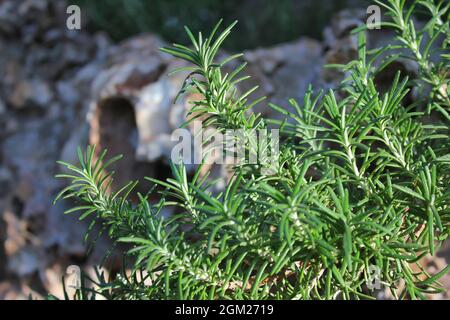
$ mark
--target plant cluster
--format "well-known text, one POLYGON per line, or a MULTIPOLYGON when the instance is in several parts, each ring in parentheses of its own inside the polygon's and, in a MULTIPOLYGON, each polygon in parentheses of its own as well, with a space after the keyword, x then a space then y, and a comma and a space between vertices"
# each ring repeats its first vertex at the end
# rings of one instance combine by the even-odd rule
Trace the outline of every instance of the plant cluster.
POLYGON ((206 39, 200 32, 196 38, 186 27, 192 46, 175 45, 162 50, 192 64, 181 70, 190 72, 181 91, 200 92, 204 99, 193 102, 188 122, 201 117, 206 125, 222 130, 241 128, 252 130, 269 127, 279 127, 282 140, 278 162, 270 164, 272 175, 263 175, 260 164, 241 163, 233 167, 233 175, 225 190, 217 194, 211 191, 212 181, 201 174, 201 166, 191 178, 183 165, 172 165, 173 178, 163 181, 147 178, 162 189, 139 195, 139 203, 133 204, 128 198, 137 182, 131 182, 115 193, 108 192, 113 173, 106 170, 117 158, 105 162, 105 151, 96 159, 93 146, 85 153, 79 152, 80 167, 64 164, 72 173, 58 175, 73 182, 57 196, 81 202, 66 213, 81 211, 80 220, 92 215, 113 240, 131 245, 126 257, 132 261, 132 272, 124 271, 108 280, 100 272, 92 287, 77 291, 77 298, 94 298, 98 294, 110 299, 371 299, 377 295, 370 285, 375 267, 379 272, 381 285, 389 289, 395 298, 426 298, 427 294, 439 292, 438 280, 450 267, 430 276, 420 265, 420 259, 429 254, 433 255, 450 233, 450 169, 448 127, 448 66, 449 6, 428 1, 419 1, 407 8, 404 0, 389 0, 381 4, 392 14, 392 21, 384 24, 398 30, 399 39, 419 68, 419 77, 411 81, 398 73, 387 92, 380 92, 373 79, 391 61, 406 54, 404 48, 393 46, 367 52, 364 31, 359 32, 358 58, 341 68, 347 74, 339 89, 315 93, 311 87, 301 104, 291 99, 289 108, 270 104, 273 109, 284 116, 284 120, 264 119, 251 111, 253 105, 261 100, 249 101, 248 96, 256 89, 240 94, 235 85, 248 78, 240 75, 245 64, 226 74, 223 66, 240 55, 232 56, 221 62, 216 61, 217 52, 234 25, 219 33, 220 22, 206 39), (429 9, 430 20, 419 32, 412 23, 416 5, 429 9), (405 97, 417 85, 431 88, 413 104, 407 104, 405 97), (159 214, 165 206, 177 206, 177 213, 168 219, 159 214), (160 192, 160 202, 152 203, 148 199, 153 192, 160 192), (436 45, 443 55, 433 55, 431 44, 436 45))

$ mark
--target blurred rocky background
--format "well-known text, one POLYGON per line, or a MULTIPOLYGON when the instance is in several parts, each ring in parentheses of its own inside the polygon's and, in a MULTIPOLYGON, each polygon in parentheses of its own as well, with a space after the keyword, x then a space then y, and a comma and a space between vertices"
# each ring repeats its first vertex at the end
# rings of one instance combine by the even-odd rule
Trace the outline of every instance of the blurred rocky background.
MULTIPOLYGON (((76 162, 76 147, 94 143, 101 148, 108 148, 110 156, 121 153, 126 157, 118 165, 117 184, 147 175, 162 178, 169 174, 167 162, 172 144, 169 134, 183 122, 188 105, 185 98, 174 104, 173 100, 183 80, 183 75, 168 77, 166 73, 182 63, 158 51, 168 41, 184 42, 185 36, 181 29, 184 24, 192 25, 194 30, 207 30, 222 16, 227 22, 240 18, 239 31, 233 34, 223 54, 243 49, 249 64, 247 71, 253 78, 247 86, 257 83, 262 85, 257 95, 268 95, 268 101, 285 106, 287 98, 301 99, 310 83, 316 88, 335 87, 343 75, 321 67, 326 63, 345 63, 356 56, 356 40, 348 32, 366 19, 367 1, 283 1, 276 2, 250 0, 240 1, 145 1, 141 0, 79 1, 83 12, 81 30, 67 30, 67 1, 35 0, 0 0, 0 299, 27 299, 30 293, 35 298, 45 297, 48 292, 60 296, 62 292, 61 279, 69 265, 79 265, 89 273, 111 246, 107 239, 101 238, 93 251, 88 253, 83 238, 89 223, 79 222, 75 216, 65 216, 62 212, 72 204, 62 202, 52 205, 55 195, 64 185, 53 176, 61 170, 56 161, 76 162)), ((450 246, 446 246, 436 257, 424 260, 432 274, 447 265, 450 257, 450 246)), ((393 36, 382 31, 372 31, 369 35, 370 47, 382 46, 393 36)), ((380 84, 388 83, 395 72, 388 70, 379 79, 380 84)), ((414 66, 399 61, 396 67, 414 73, 414 66)), ((262 103, 256 110, 270 116, 270 110, 262 103)), ((442 281, 450 288, 450 278, 448 274, 442 281)), ((449 298, 448 293, 433 298, 449 298)), ((224 174, 219 171, 214 174, 219 177, 224 174)))

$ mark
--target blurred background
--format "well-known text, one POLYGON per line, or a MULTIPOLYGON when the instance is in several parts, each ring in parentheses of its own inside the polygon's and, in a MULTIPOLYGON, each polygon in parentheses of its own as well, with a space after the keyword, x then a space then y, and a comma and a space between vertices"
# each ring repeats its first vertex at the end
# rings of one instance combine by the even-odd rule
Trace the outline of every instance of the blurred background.
POLYGON ((334 13, 346 8, 366 8, 371 0, 277 0, 233 0, 229 1, 209 0, 186 1, 180 0, 167 1, 161 0, 150 1, 136 0, 125 1, 121 0, 99 1, 80 0, 75 2, 87 10, 90 20, 90 26, 95 29, 107 31, 111 38, 116 41, 144 32, 152 32, 158 34, 169 42, 186 43, 185 33, 179 31, 187 24, 194 31, 211 30, 219 19, 223 18, 226 25, 239 19, 239 32, 232 33, 223 47, 232 50, 241 50, 269 46, 297 39, 301 36, 306 36, 321 40, 324 27, 328 25, 331 17, 334 13))
MULTIPOLYGON (((61 279, 70 265, 78 265, 89 274, 111 247, 107 237, 99 237, 93 250, 88 251, 89 243, 82 242, 90 221, 79 222, 76 215, 63 215, 64 211, 73 204, 62 201, 53 206, 52 200, 65 183, 54 178, 55 174, 63 170, 55 161, 76 162, 76 147, 94 143, 100 148, 108 148, 110 156, 122 153, 125 157, 117 166, 116 185, 147 175, 159 178, 169 176, 168 161, 172 144, 169 134, 184 121, 188 106, 186 97, 174 104, 173 100, 183 80, 183 75, 168 77, 168 71, 183 63, 160 52, 159 48, 170 42, 186 43, 187 38, 182 28, 186 24, 194 31, 209 31, 221 17, 227 24, 237 19, 239 23, 225 44, 221 55, 244 51, 249 64, 246 72, 253 78, 243 87, 261 84, 258 96, 267 95, 269 101, 285 106, 288 98, 302 99, 309 83, 317 89, 335 87, 342 78, 342 74, 322 68, 325 63, 345 63, 356 56, 356 41, 349 31, 366 21, 369 1, 361 0, 232 0, 228 1, 210 0, 76 0, 0 0, 0 299, 27 299, 30 293, 35 298, 44 298, 48 292, 62 297, 61 279), (81 7, 81 30, 69 30, 66 25, 68 15, 66 9, 71 3, 81 7)), ((424 264, 432 274, 447 265, 450 249, 448 245, 435 257, 424 258, 424 264)), ((397 62, 377 79, 380 86, 388 84, 396 70, 414 74, 414 67, 405 62, 397 62)), ((368 38, 370 47, 383 46, 394 36, 383 30, 370 31, 368 38)), ((271 117, 271 112, 264 103, 255 110, 271 117)), ((223 169, 212 167, 213 176, 223 177, 223 169)), ((445 276, 443 283, 450 287, 450 276, 445 276)), ((448 298, 448 293, 433 297, 448 298)), ((149 185, 141 184, 142 191, 149 185)))

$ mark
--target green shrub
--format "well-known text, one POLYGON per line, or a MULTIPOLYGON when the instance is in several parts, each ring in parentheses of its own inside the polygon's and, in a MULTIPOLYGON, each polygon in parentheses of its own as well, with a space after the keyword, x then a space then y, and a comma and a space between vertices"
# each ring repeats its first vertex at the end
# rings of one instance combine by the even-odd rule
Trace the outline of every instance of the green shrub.
POLYGON ((111 194, 107 191, 113 175, 105 170, 117 157, 105 163, 105 151, 95 162, 93 146, 84 154, 79 150, 80 167, 64 164, 74 173, 58 175, 73 181, 58 197, 77 199, 81 204, 67 212, 82 211, 81 220, 93 214, 114 241, 132 245, 126 255, 132 262, 132 275, 123 272, 108 281, 100 272, 93 289, 78 290, 76 298, 92 298, 99 294, 111 299, 363 299, 375 297, 375 293, 369 285, 374 268, 379 269, 381 284, 389 288, 395 298, 426 298, 426 294, 440 291, 437 281, 450 267, 431 277, 420 265, 419 260, 427 254, 433 255, 450 233, 449 189, 450 173, 449 142, 448 55, 445 50, 449 40, 448 5, 439 5, 423 0, 405 9, 403 0, 391 0, 382 4, 392 13, 393 21, 383 25, 396 29, 404 49, 400 54, 418 62, 421 77, 410 81, 398 73, 387 93, 380 93, 374 83, 374 76, 399 54, 398 45, 366 52, 364 31, 359 32, 359 58, 342 67, 348 76, 338 90, 340 99, 334 90, 315 94, 311 88, 301 104, 290 100, 291 109, 270 105, 287 120, 264 119, 250 111, 254 103, 246 100, 247 93, 239 95, 235 89, 236 83, 245 79, 238 75, 244 66, 224 75, 221 68, 237 55, 218 63, 214 57, 234 24, 217 35, 220 22, 208 38, 195 37, 186 29, 193 46, 174 45, 164 51, 191 63, 190 74, 182 89, 201 93, 204 99, 193 103, 190 120, 202 116, 204 123, 222 130, 244 128, 250 131, 271 126, 280 127, 282 143, 279 152, 279 161, 267 164, 274 174, 264 175, 261 164, 242 163, 233 168, 233 177, 223 192, 216 194, 209 191, 210 181, 200 176, 200 170, 189 180, 184 166, 172 165, 173 178, 166 181, 150 180, 164 189, 157 204, 149 203, 147 195, 139 194, 139 202, 136 206, 127 199, 137 182, 131 182, 119 191, 111 194), (422 30, 415 29, 411 14, 417 7, 428 9, 432 17, 422 30), (428 87, 414 104, 406 105, 405 97, 412 86, 428 87), (178 206, 179 213, 169 218, 158 215, 164 206, 178 206), (437 44, 440 62, 432 62, 429 43, 437 44))
POLYGON ((192 30, 210 30, 221 17, 226 22, 239 19, 241 32, 233 34, 227 41, 226 48, 232 50, 241 50, 263 46, 268 46, 283 42, 295 40, 302 35, 317 38, 321 38, 323 29, 329 22, 329 18, 332 14, 344 8, 360 6, 367 6, 368 0, 304 0, 300 1, 292 0, 257 0, 258 13, 255 14, 255 1, 251 0, 156 0, 110 0, 106 1, 76 0, 88 17, 91 25, 94 29, 105 31, 115 40, 121 40, 133 35, 145 32, 151 32, 159 34, 167 41, 185 44, 186 38, 183 33, 179 32, 184 24, 189 24, 192 30))

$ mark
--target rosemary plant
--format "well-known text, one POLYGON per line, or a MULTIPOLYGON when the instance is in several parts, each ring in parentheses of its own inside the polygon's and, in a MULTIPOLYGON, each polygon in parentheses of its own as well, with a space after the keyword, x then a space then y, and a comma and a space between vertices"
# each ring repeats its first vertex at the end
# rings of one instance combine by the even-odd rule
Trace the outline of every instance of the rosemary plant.
POLYGON ((230 73, 223 72, 224 65, 242 55, 232 56, 220 62, 216 60, 217 52, 235 24, 219 33, 220 22, 206 39, 200 32, 196 38, 186 27, 192 46, 173 45, 162 50, 192 64, 181 70, 190 72, 180 92, 192 91, 200 93, 204 99, 193 102, 189 120, 202 119, 204 124, 222 130, 242 128, 250 130, 274 125, 280 129, 283 143, 279 151, 279 161, 272 165, 273 175, 263 175, 260 164, 241 164, 233 167, 233 176, 224 191, 217 194, 210 191, 211 181, 201 174, 201 165, 191 179, 183 165, 171 165, 173 178, 163 181, 147 178, 164 189, 139 195, 139 204, 133 204, 128 198, 137 182, 131 182, 115 193, 108 192, 113 174, 106 170, 118 157, 105 161, 105 151, 94 161, 94 147, 88 147, 85 153, 78 151, 80 166, 63 163, 72 173, 57 175, 73 182, 56 197, 79 201, 80 205, 66 212, 82 212, 80 220, 92 215, 115 242, 129 244, 132 248, 125 254, 132 262, 132 272, 123 272, 108 280, 99 271, 92 288, 83 287, 76 295, 77 299, 95 298, 98 294, 110 299, 371 299, 377 296, 371 284, 374 269, 378 270, 382 287, 389 288, 394 298, 422 298, 441 290, 437 281, 450 267, 430 276, 420 265, 420 259, 429 254, 433 255, 450 233, 449 187, 448 91, 448 54, 440 54, 439 61, 431 60, 431 43, 437 43, 443 52, 449 43, 448 5, 420 0, 406 9, 403 0, 389 0, 379 4, 390 10, 393 20, 384 24, 398 30, 402 45, 409 49, 420 70, 419 78, 411 85, 431 85, 426 103, 429 107, 420 112, 419 103, 407 105, 404 99, 411 87, 410 81, 398 73, 388 92, 380 94, 373 77, 394 58, 379 62, 383 49, 367 53, 364 32, 359 32, 359 57, 342 67, 348 76, 342 83, 339 100, 334 91, 314 93, 311 87, 300 104, 290 99, 290 108, 272 105, 286 120, 263 119, 250 109, 262 99, 247 101, 255 88, 241 95, 235 85, 248 77, 240 75, 245 63, 230 73), (428 9, 432 16, 423 31, 417 33, 411 15, 419 5, 428 9), (178 206, 178 213, 168 218, 161 217, 160 211, 166 206, 178 206), (423 119, 438 110, 437 123, 430 125, 423 119), (152 204, 147 197, 154 192, 160 192, 160 202, 152 204), (425 43, 425 32, 430 36, 425 43))
POLYGON ((421 91, 431 91, 425 95, 427 102, 427 113, 434 109, 438 110, 449 122, 450 118, 449 112, 450 110, 450 90, 448 72, 448 65, 450 60, 450 56, 448 52, 450 43, 450 26, 448 20, 450 13, 450 3, 445 1, 433 1, 423 0, 413 1, 408 7, 405 0, 392 0, 385 3, 377 0, 376 2, 386 10, 393 20, 382 24, 383 26, 393 28, 396 32, 400 45, 393 48, 396 49, 404 49, 404 53, 394 53, 391 58, 396 59, 400 57, 414 61, 418 67, 418 77, 415 82, 421 91), (420 29, 416 28, 414 20, 413 12, 420 9, 425 12, 429 17, 428 22, 420 29))

